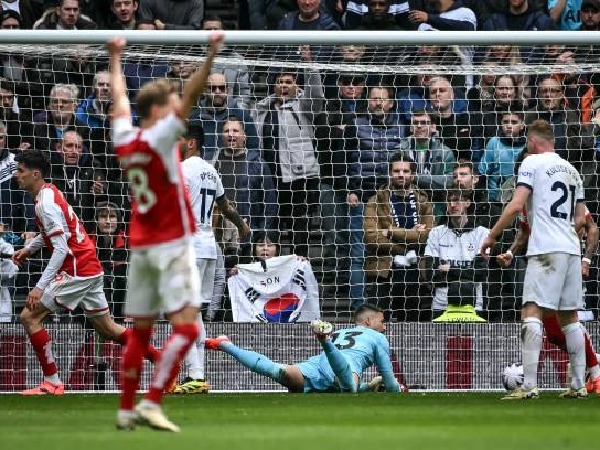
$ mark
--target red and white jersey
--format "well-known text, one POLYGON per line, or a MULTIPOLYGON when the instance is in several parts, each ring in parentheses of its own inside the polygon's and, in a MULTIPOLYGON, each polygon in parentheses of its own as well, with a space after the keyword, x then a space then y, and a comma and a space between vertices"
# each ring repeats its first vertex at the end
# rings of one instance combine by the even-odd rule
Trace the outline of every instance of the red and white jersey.
POLYGON ((149 128, 141 129, 133 126, 129 118, 119 118, 114 120, 112 129, 115 151, 120 161, 121 166, 126 172, 132 195, 132 208, 130 224, 130 247, 136 248, 153 246, 193 236, 195 229, 194 219, 181 171, 179 153, 177 142, 185 130, 184 122, 172 113, 149 128))
POLYGON ((46 183, 35 198, 35 220, 39 228, 46 247, 53 251, 51 237, 61 234, 65 235, 69 251, 59 271, 75 277, 95 277, 103 274, 103 270, 100 262, 97 257, 96 247, 86 232, 82 224, 70 205, 68 204, 61 191, 57 189, 55 185, 46 183))

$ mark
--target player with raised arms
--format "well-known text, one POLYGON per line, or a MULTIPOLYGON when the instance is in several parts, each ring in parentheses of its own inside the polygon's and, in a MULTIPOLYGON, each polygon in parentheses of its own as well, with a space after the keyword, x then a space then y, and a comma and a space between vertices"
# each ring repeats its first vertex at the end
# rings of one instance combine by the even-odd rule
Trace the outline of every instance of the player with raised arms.
POLYGON ((195 221, 181 172, 178 143, 185 130, 185 121, 204 88, 223 36, 219 33, 211 35, 211 45, 202 66, 185 84, 182 98, 176 93, 174 84, 164 78, 142 85, 136 97, 136 106, 141 120, 139 128, 133 126, 130 105, 126 92, 121 66, 121 55, 126 43, 122 38, 111 39, 107 44, 110 60, 110 70, 113 105, 112 135, 117 156, 129 182, 132 195, 132 208, 129 231, 131 252, 125 313, 133 319, 133 338, 129 341, 123 356, 120 406, 117 416, 117 428, 132 429, 138 424, 147 425, 155 429, 178 432, 179 428, 164 416, 161 405, 164 388, 171 385, 178 374, 183 357, 198 336, 197 316, 200 305, 199 284, 192 241, 195 231, 195 221), (134 410, 135 395, 140 383, 143 351, 151 337, 153 323, 161 310, 172 324, 172 333, 165 345, 154 371, 148 392, 134 410))
POLYGON ((583 329, 578 320, 577 312, 582 306, 581 248, 577 230, 586 224, 583 186, 581 177, 574 167, 555 153, 553 128, 546 120, 536 120, 528 127, 527 140, 528 156, 519 167, 516 190, 512 199, 482 245, 481 252, 484 257, 489 257, 489 252, 504 229, 512 225, 519 214, 526 209, 528 222, 531 228, 527 249, 528 263, 525 275, 521 313, 522 325, 521 335, 524 378, 523 386, 503 398, 509 400, 538 398, 537 375, 539 356, 542 345, 542 320, 545 310, 556 311, 564 334, 572 372, 571 386, 563 396, 571 398, 588 397, 585 385, 585 341, 583 329))
MULTIPOLYGON (((13 254, 15 264, 20 265, 44 246, 52 251, 51 257, 35 287, 30 291, 20 317, 41 366, 44 378, 39 386, 22 392, 23 395, 63 395, 65 388, 59 377, 52 350, 51 337, 43 326, 43 322, 47 315, 62 308, 72 310, 80 306, 96 331, 103 337, 125 345, 133 334, 131 330, 115 323, 110 314, 104 291, 103 269, 97 255, 96 248, 79 219, 60 191, 53 184, 45 182, 45 178, 50 172, 50 164, 41 152, 36 150, 25 150, 16 156, 17 169, 14 175, 20 187, 35 197, 35 220, 41 232, 24 247, 13 254)), ((159 352, 148 343, 141 351, 152 361, 158 360, 159 352)))
MULTIPOLYGON (((585 239, 586 245, 584 257, 582 259, 582 276, 585 280, 589 275, 590 263, 598 247, 599 237, 599 231, 597 225, 587 207, 585 228, 580 229, 580 237, 585 239)), ((589 334, 584 327, 586 369, 589 371, 589 378, 586 384, 586 389, 588 393, 595 392, 600 396, 600 368, 596 352, 591 341, 589 334)), ((526 247, 530 231, 530 228, 525 216, 519 223, 519 228, 514 241, 506 252, 495 257, 500 266, 507 267, 512 263, 515 254, 518 254, 522 249, 526 247)), ((545 311, 542 320, 547 337, 549 341, 564 351, 566 351, 566 339, 558 321, 557 314, 553 311, 545 311)))
POLYGON ((266 376, 285 387, 292 393, 331 392, 359 392, 377 389, 382 381, 387 392, 400 392, 400 387, 394 376, 390 355, 390 345, 383 333, 386 329, 383 311, 379 308, 369 305, 363 305, 354 312, 355 327, 342 329, 332 333, 333 327, 329 322, 313 321, 311 325, 314 333, 323 348, 323 352, 304 361, 293 365, 282 364, 274 362, 262 354, 237 347, 225 335, 212 339, 207 339, 205 344, 208 349, 222 351, 230 355, 240 363, 255 373, 266 376), (375 364, 382 378, 375 377, 370 384, 360 383, 364 370, 375 364))

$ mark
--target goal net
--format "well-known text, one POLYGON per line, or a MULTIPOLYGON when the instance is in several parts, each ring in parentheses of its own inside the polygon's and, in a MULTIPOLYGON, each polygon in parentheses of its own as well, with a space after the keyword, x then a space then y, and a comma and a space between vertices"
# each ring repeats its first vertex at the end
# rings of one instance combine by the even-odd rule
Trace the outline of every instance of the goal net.
MULTIPOLYGON (((228 197, 253 228, 252 240, 239 240, 232 225, 216 214, 214 224, 220 247, 213 301, 203 309, 208 335, 227 334, 242 347, 252 348, 284 363, 295 363, 320 351, 302 318, 315 313, 340 328, 352 321, 352 311, 366 301, 387 310, 389 337, 399 378, 410 387, 427 390, 455 389, 490 390, 502 388, 501 372, 507 364, 520 362, 519 312, 526 259, 519 252, 509 267, 500 267, 494 260, 479 267, 476 258, 486 229, 492 227, 515 188, 515 172, 522 159, 527 125, 540 118, 553 125, 557 151, 582 173, 587 204, 593 218, 598 214, 597 137, 600 120, 600 53, 595 45, 527 45, 424 45, 416 34, 409 45, 398 45, 392 37, 375 45, 355 45, 357 38, 348 35, 306 46, 298 41, 259 46, 251 39, 241 45, 227 44, 218 56, 206 90, 188 123, 202 126, 204 158, 217 166, 228 197), (229 281, 232 267, 262 258, 265 239, 275 245, 272 256, 294 254, 308 258, 316 289, 305 289, 304 297, 293 294, 266 297, 259 292, 237 291, 240 285, 229 281), (457 323, 444 312, 447 302, 475 306, 475 312, 463 311, 457 323), (436 279, 433 264, 448 265, 455 278, 448 282, 436 279), (445 223, 460 244, 430 229, 445 223), (446 195, 458 188, 458 198, 446 195)), ((110 137, 110 99, 106 52, 101 44, 43 44, 0 44, 4 70, 0 83, 3 147, 0 163, 3 234, 0 244, 0 392, 14 392, 39 382, 42 373, 18 318, 50 255, 46 249, 18 269, 8 259, 35 230, 31 200, 11 178, 16 166, 11 157, 26 147, 44 151, 52 163, 50 179, 65 195, 95 241, 105 273, 105 291, 116 320, 124 324, 123 306, 127 284, 129 191, 117 163, 110 137)), ((59 369, 70 390, 102 391, 118 389, 119 347, 98 340, 79 309, 52 314, 47 327, 52 335, 59 369)), ((142 84, 159 77, 168 77, 180 85, 204 62, 204 44, 144 44, 138 39, 125 50, 123 69, 131 102, 142 84)), ((207 379, 215 390, 279 390, 275 384, 248 372, 231 360, 208 352, 207 379)), ((540 386, 554 389, 565 383, 567 355, 545 341, 540 386)), ((585 309, 581 314, 596 345, 598 341, 598 270, 595 258, 584 283, 585 309)), ((494 254, 510 248, 517 225, 506 231, 494 254)), ((160 346, 170 330, 162 321, 156 328, 156 344, 160 346)))

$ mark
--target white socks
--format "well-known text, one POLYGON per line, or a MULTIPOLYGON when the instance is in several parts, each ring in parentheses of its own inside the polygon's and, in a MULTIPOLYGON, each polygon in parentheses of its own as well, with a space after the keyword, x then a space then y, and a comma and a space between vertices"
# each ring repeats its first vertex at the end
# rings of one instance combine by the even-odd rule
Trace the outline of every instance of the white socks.
POLYGON ((199 328, 199 336, 195 343, 194 342, 184 357, 185 363, 188 369, 188 376, 195 380, 201 379, 204 380, 205 376, 204 368, 205 364, 205 355, 206 351, 204 345, 206 338, 206 330, 199 312, 197 324, 199 328))
POLYGON ((536 318, 531 317, 522 319, 522 329, 521 333, 522 345, 522 360, 524 375, 524 379, 523 388, 528 390, 537 387, 537 376, 539 357, 542 346, 542 321, 536 318))
POLYGON ((574 389, 579 389, 585 386, 585 371, 586 367, 585 350, 585 340, 583 330, 579 322, 575 322, 562 327, 562 330, 566 339, 566 345, 570 363, 572 376, 571 381, 571 387, 574 389))

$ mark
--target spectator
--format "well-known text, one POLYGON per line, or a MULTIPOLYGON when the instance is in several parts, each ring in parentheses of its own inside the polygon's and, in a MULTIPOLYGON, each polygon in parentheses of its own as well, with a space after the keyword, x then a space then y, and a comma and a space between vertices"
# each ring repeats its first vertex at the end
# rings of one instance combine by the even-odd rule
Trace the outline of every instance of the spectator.
POLYGON ((128 251, 122 210, 116 204, 109 202, 98 202, 95 206, 94 228, 90 235, 96 246, 98 257, 103 267, 104 273, 104 291, 113 316, 120 319, 126 317, 123 310, 127 281, 127 271, 128 251))
POLYGON ((518 95, 519 95, 518 82, 516 78, 511 75, 500 75, 495 78, 493 93, 493 97, 490 101, 483 103, 481 114, 481 121, 483 128, 483 135, 486 140, 497 135, 502 115, 506 110, 522 110, 518 95))
POLYGON ((600 31, 600 0, 583 0, 581 6, 581 11, 580 16, 581 24, 579 30, 582 31, 600 31))
POLYGON ((535 0, 509 0, 506 10, 502 13, 494 13, 483 25, 483 31, 500 31, 504 30, 517 31, 541 31, 554 30, 556 26, 553 20, 544 12, 538 6, 535 0))
POLYGON ((380 186, 389 183, 389 162, 393 153, 397 151, 404 136, 404 127, 400 125, 400 119, 394 111, 394 96, 393 91, 390 87, 382 86, 375 86, 368 90, 367 113, 356 118, 356 126, 358 143, 357 150, 351 153, 348 158, 349 193, 347 199, 350 210, 350 258, 351 262, 350 275, 350 289, 351 305, 354 310, 364 302, 364 265, 365 249, 363 237, 364 205, 377 191, 380 186))
POLYGON ((48 109, 34 116, 33 133, 34 139, 33 148, 42 150, 51 163, 56 163, 56 151, 61 144, 61 139, 64 133, 69 130, 75 130, 81 135, 86 145, 89 133, 85 124, 78 121, 75 114, 77 105, 78 87, 71 85, 57 84, 51 89, 48 109))
POLYGON ((85 124, 90 128, 99 128, 104 126, 107 117, 109 104, 111 100, 110 87, 110 73, 106 71, 101 71, 96 73, 93 82, 93 94, 83 100, 78 107, 76 115, 78 121, 85 124))
POLYGON ((349 29, 394 30, 412 30, 416 28, 408 19, 408 15, 410 7, 408 0, 351 0, 347 2, 345 20, 345 29, 349 29), (376 28, 377 24, 385 28, 376 28))
MULTIPOLYGON (((276 177, 279 211, 278 218, 280 231, 284 223, 291 225, 292 239, 295 254, 308 257, 309 222, 307 216, 311 207, 317 206, 319 195, 319 167, 314 139, 314 117, 323 111, 324 103, 324 95, 321 76, 317 71, 307 70, 304 74, 304 89, 300 89, 298 82, 298 74, 283 70, 276 76, 274 93, 256 104, 256 124, 259 131, 264 158, 268 165, 271 173, 276 177)), ((309 50, 304 58, 311 59, 309 50)))
MULTIPOLYGON (((477 83, 471 88, 469 90, 467 94, 468 110, 473 114, 481 114, 485 106, 494 102, 494 87, 497 76, 492 73, 482 73, 478 78, 477 83)), ((482 67, 486 67, 492 70, 499 70, 499 65, 493 61, 485 59, 482 64, 482 67)))
POLYGON ((548 0, 547 4, 548 8, 549 14, 559 30, 568 31, 578 30, 581 25, 580 16, 580 12, 582 8, 582 0, 548 0))
POLYGON ((421 303, 424 299, 415 288, 418 282, 418 257, 433 225, 432 207, 425 193, 416 189, 413 183, 416 166, 413 160, 401 154, 397 154, 389 161, 389 183, 381 187, 374 196, 370 198, 365 208, 364 229, 367 254, 365 268, 367 276, 375 280, 376 293, 372 296, 383 303, 382 308, 391 310, 391 314, 400 321, 416 321, 424 319, 423 310, 430 306, 421 303))
POLYGON ((222 134, 223 125, 228 117, 239 117, 243 122, 247 140, 247 149, 249 153, 259 152, 259 135, 250 111, 238 107, 237 101, 229 96, 229 90, 226 77, 221 73, 212 73, 208 79, 205 94, 200 102, 199 107, 193 110, 190 117, 190 123, 201 122, 205 135, 203 159, 212 163, 218 154, 218 150, 223 147, 222 134))
POLYGON ((474 12, 470 9, 463 6, 461 0, 438 0, 435 2, 428 2, 429 8, 427 11, 411 10, 408 16, 409 20, 418 25, 418 31, 426 31, 434 29, 448 31, 474 31, 477 27, 477 20, 474 12))
MULTIPOLYGON (((476 223, 486 228, 491 228, 500 216, 502 212, 502 206, 497 203, 490 202, 487 191, 480 183, 480 177, 472 163, 467 161, 461 161, 455 164, 453 172, 453 185, 448 186, 469 192, 471 204, 470 206, 469 215, 474 217, 476 223)), ((438 193, 445 196, 446 191, 438 193)))
MULTIPOLYGON (((148 56, 139 57, 133 56, 131 57, 126 57, 123 62, 123 72, 126 82, 128 95, 132 104, 135 105, 135 99, 140 87, 156 78, 165 77, 169 70, 169 65, 161 60, 148 56)), ((154 30, 156 29, 153 23, 147 21, 138 20, 136 24, 137 30, 154 30)), ((144 51, 140 47, 139 51, 144 51)))
MULTIPOLYGON (((523 60, 521 57, 520 47, 516 46, 491 46, 484 56, 484 62, 488 62, 496 64, 499 67, 506 67, 517 68, 523 65, 523 60)), ((517 80, 519 90, 518 97, 527 107, 532 94, 529 76, 521 74, 511 74, 517 80)))
POLYGON ((64 132, 55 152, 58 156, 53 159, 57 162, 52 165, 50 177, 52 181, 63 194, 77 215, 87 228, 93 222, 95 215, 94 208, 96 197, 106 193, 105 177, 103 172, 92 167, 92 156, 88 149, 83 147, 83 139, 76 130, 69 130, 64 132))
POLYGON ((139 0, 111 0, 111 11, 113 15, 107 24, 107 29, 124 30, 135 30, 137 27, 137 20, 139 5, 139 0))
POLYGON ((425 110, 414 110, 411 116, 410 130, 411 136, 402 140, 398 149, 415 162, 414 181, 421 190, 445 189, 449 173, 452 174, 455 160, 452 150, 446 146, 436 135, 436 128, 431 119, 429 112, 425 110))
MULTIPOLYGON (((277 211, 277 199, 274 180, 267 165, 260 157, 258 152, 249 153, 246 147, 246 137, 243 121, 236 117, 229 117, 223 125, 222 140, 224 147, 219 151, 214 165, 221 177, 227 198, 233 201, 240 216, 246 219, 251 229, 272 229, 277 211)), ((190 131, 195 130, 191 126, 190 131)))
POLYGON ((18 27, 13 26, 10 28, 28 29, 32 29, 35 22, 42 14, 42 8, 39 0, 14 0, 10 1, 4 1, 2 5, 3 9, 3 15, 6 13, 16 13, 14 17, 19 23, 18 27))
POLYGON ((8 289, 12 286, 12 281, 19 270, 19 268, 10 258, 14 252, 14 248, 12 244, 3 239, 3 235, 7 231, 5 223, 0 218, 0 251, 1 255, 0 260, 0 323, 11 323, 13 314, 12 299, 11 290, 8 289))
POLYGON ((14 151, 25 149, 30 147, 33 140, 33 134, 31 126, 27 121, 21 119, 21 115, 14 111, 15 100, 14 91, 14 83, 5 79, 0 79, 0 119, 6 126, 6 132, 5 145, 9 150, 14 151))
MULTIPOLYGON (((232 46, 223 45, 220 52, 221 56, 228 59, 226 63, 215 62, 212 69, 213 73, 221 73, 225 76, 228 88, 228 95, 236 101, 239 108, 248 109, 250 105, 250 73, 242 55, 236 52, 232 46)), ((209 16, 203 21, 202 30, 225 30, 222 19, 217 16, 209 16)))
POLYGON ((487 187, 490 200, 497 202, 501 202, 501 187, 508 177, 512 177, 514 173, 514 167, 516 159, 525 147, 526 142, 524 122, 524 116, 522 111, 512 111, 508 110, 500 115, 501 119, 500 135, 491 138, 488 142, 485 148, 483 157, 479 165, 479 173, 486 177, 487 187))
POLYGON ((434 228, 429 234, 425 251, 425 278, 432 283, 434 291, 432 306, 433 312, 433 322, 486 322, 474 312, 483 310, 483 282, 486 276, 486 265, 478 250, 489 233, 489 229, 477 225, 469 211, 471 201, 466 191, 455 190, 448 192, 447 211, 447 222, 434 228))
POLYGON ((62 30, 88 30, 97 28, 96 23, 80 13, 80 0, 59 0, 55 9, 48 9, 38 21, 33 25, 33 29, 42 29, 49 30, 53 29, 62 30))
POLYGON ((450 83, 445 77, 438 77, 431 80, 429 88, 429 99, 433 120, 439 135, 445 145, 450 148, 454 152, 456 159, 479 160, 482 146, 481 132, 480 128, 470 119, 469 114, 456 112, 454 108, 454 92, 450 83))
POLYGON ((252 30, 262 30, 266 29, 273 30, 277 28, 281 20, 286 13, 296 11, 298 7, 297 0, 254 0, 248 2, 250 23, 252 30))
POLYGON ((143 0, 140 4, 138 13, 140 20, 153 22, 157 30, 200 30, 202 27, 202 22, 204 15, 204 0, 143 0))
POLYGON ((5 124, 0 121, 0 218, 4 218, 3 222, 5 227, 19 235, 24 232, 35 231, 33 200, 30 195, 23 192, 19 187, 14 177, 17 167, 15 160, 15 155, 6 148, 7 137, 5 124))

